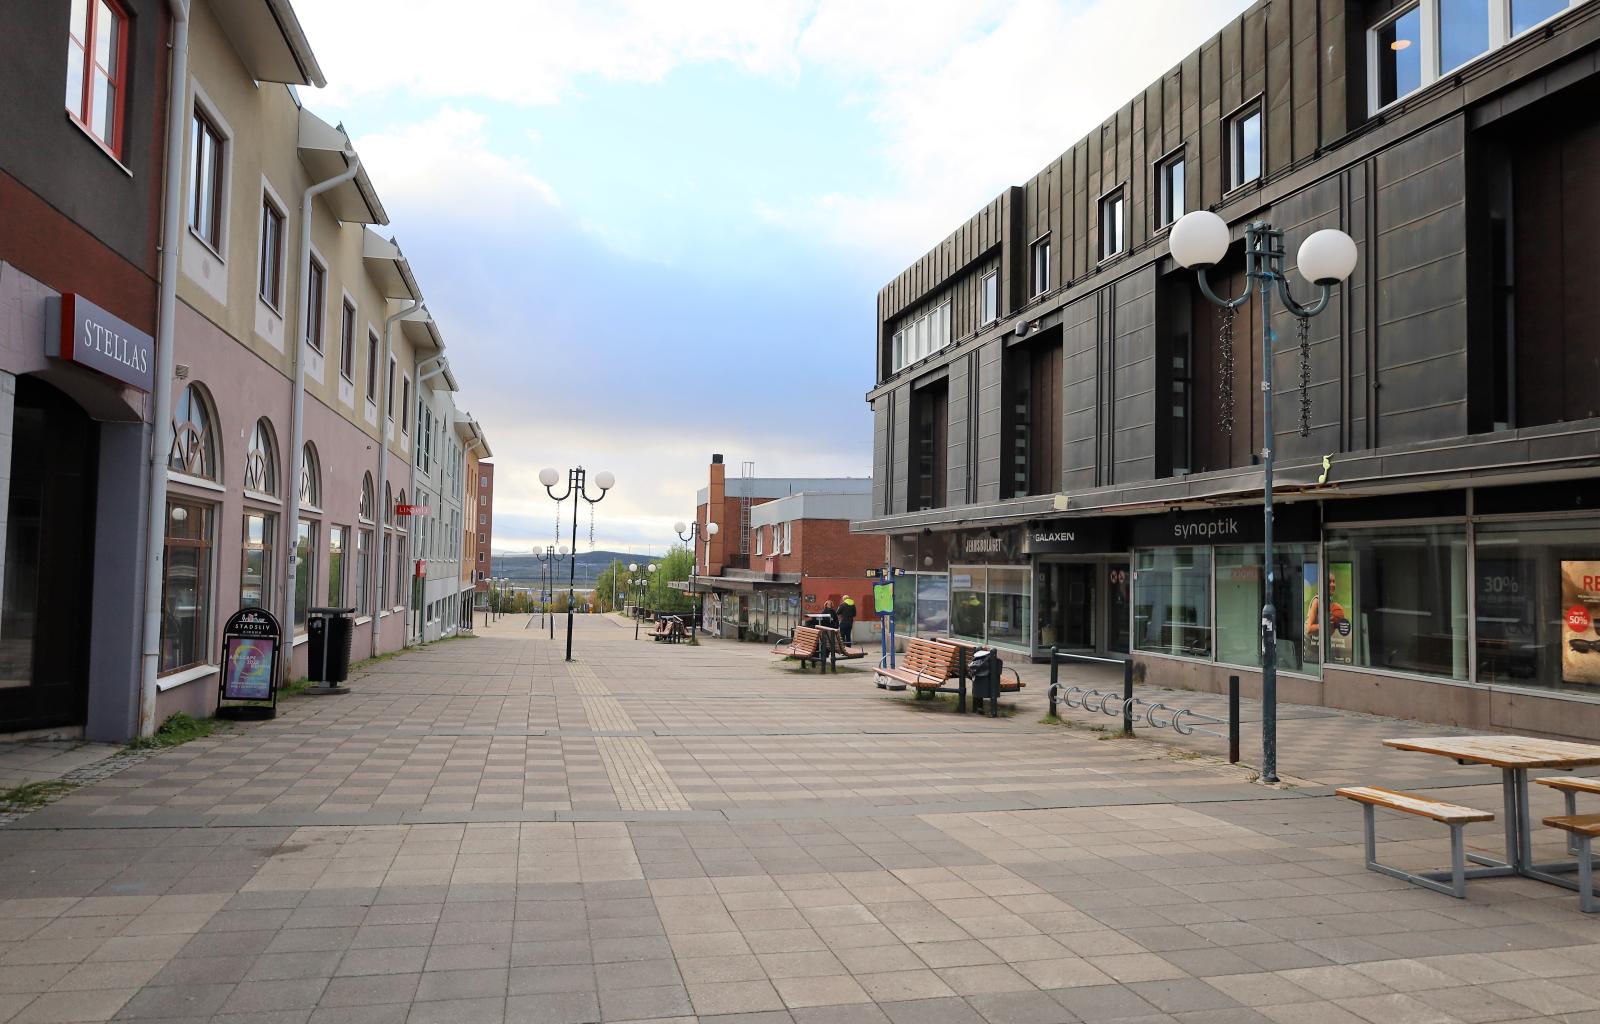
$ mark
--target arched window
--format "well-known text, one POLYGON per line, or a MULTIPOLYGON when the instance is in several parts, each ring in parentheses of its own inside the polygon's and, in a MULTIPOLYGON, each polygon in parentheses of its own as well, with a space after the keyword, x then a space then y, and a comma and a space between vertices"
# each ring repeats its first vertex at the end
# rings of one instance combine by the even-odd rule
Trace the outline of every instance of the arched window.
POLYGON ((209 397, 200 383, 190 383, 180 394, 173 413, 173 440, 169 455, 169 468, 174 471, 220 483, 216 454, 215 419, 209 397))
POLYGON ((394 523, 394 503, 392 489, 391 485, 386 480, 385 487, 384 510, 384 524, 392 526, 394 523))
POLYGON ((246 490, 271 495, 277 494, 276 439, 270 423, 266 418, 260 418, 256 423, 251 435, 246 460, 244 486, 246 490))
POLYGON ((308 441, 303 445, 301 462, 299 488, 299 502, 302 507, 317 509, 321 508, 320 494, 321 490, 320 473, 320 466, 314 444, 308 441))
MULTIPOLYGON (((403 517, 396 514, 394 517, 395 528, 397 532, 406 532, 408 524, 407 517, 403 517)), ((398 498, 395 504, 391 509, 397 509, 399 506, 407 504, 406 492, 403 488, 399 493, 398 498)))
POLYGON ((362 521, 370 523, 374 521, 374 486, 371 474, 364 474, 360 496, 359 517, 362 521))

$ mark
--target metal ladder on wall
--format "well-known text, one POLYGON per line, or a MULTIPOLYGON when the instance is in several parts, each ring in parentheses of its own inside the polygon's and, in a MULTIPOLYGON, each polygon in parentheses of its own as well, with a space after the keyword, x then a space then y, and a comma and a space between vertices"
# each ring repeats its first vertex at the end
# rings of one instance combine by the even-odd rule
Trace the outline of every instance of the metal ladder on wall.
POLYGON ((739 501, 740 522, 739 527, 739 552, 746 557, 749 553, 750 522, 753 495, 754 461, 742 461, 741 466, 739 501))

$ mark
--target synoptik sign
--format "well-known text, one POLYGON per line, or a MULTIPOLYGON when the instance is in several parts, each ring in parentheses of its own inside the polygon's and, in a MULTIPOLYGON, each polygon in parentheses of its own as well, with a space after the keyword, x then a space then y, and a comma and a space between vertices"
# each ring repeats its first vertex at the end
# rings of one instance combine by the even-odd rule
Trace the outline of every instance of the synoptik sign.
POLYGON ((144 392, 149 392, 153 385, 154 342, 152 337, 77 294, 66 293, 58 301, 57 329, 47 332, 45 347, 47 355, 90 368, 144 392))

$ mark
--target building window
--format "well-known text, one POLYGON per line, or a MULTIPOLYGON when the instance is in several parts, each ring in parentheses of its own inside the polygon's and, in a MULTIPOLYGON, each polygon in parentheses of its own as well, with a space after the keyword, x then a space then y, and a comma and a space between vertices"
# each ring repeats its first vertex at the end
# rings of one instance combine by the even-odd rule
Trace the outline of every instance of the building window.
POLYGON ((996 321, 999 317, 999 275, 997 271, 985 275, 981 282, 981 311, 982 323, 987 324, 996 321))
POLYGON ((1582 0, 1511 0, 1510 24, 1512 36, 1517 35, 1536 26, 1582 0))
POLYGON ((1031 247, 1031 259, 1030 296, 1040 296, 1049 288, 1051 251, 1050 240, 1047 236, 1033 243, 1031 247))
POLYGON ((243 516, 240 594, 240 607, 270 608, 272 599, 271 587, 274 562, 273 554, 276 517, 269 513, 247 509, 243 516))
POLYGON ((488 496, 485 494, 480 494, 479 499, 480 507, 486 507, 488 503, 488 496))
POLYGON ((480 531, 477 536, 477 541, 479 545, 486 543, 486 535, 480 531))
POLYGON ((792 532, 792 523, 784 522, 782 529, 782 552, 785 556, 791 554, 792 532))
POLYGON ((363 616, 372 614, 370 575, 372 571, 371 557, 373 546, 373 529, 360 529, 357 535, 357 543, 355 569, 355 603, 356 615, 363 616))
POLYGON ((276 496, 276 448, 274 432, 266 417, 257 420, 252 432, 246 457, 244 488, 247 492, 276 496))
POLYGON ((205 113, 197 108, 194 113, 192 136, 192 203, 190 213, 190 226, 196 235, 214 251, 220 253, 224 194, 224 141, 222 135, 205 113))
POLYGON ((215 482, 219 482, 214 425, 215 419, 210 406, 209 397, 202 386, 192 382, 183 389, 175 406, 172 423, 173 438, 168 465, 170 470, 215 482))
POLYGON ((74 119, 120 160, 122 153, 126 81, 127 47, 126 33, 128 21, 125 11, 115 0, 76 0, 71 4, 66 91, 66 108, 74 119))
POLYGON ((1321 612, 1327 633, 1325 660, 1329 666, 1357 666, 1466 679, 1468 659, 1466 527, 1443 525, 1439 526, 1406 526, 1328 531, 1325 543, 1326 560, 1325 607, 1321 612))
POLYGON ((1100 199, 1100 259, 1104 261, 1124 252, 1126 247, 1125 226, 1125 193, 1123 187, 1118 187, 1100 199))
POLYGON ((408 434, 410 425, 411 381, 409 375, 403 375, 401 409, 401 428, 402 434, 408 434))
POLYGON ((377 400, 378 361, 379 357, 379 338, 376 332, 369 331, 367 350, 366 400, 376 406, 377 400))
POLYGON ((307 301, 306 342, 312 350, 320 355, 324 350, 324 312, 326 301, 326 268, 313 256, 308 266, 307 301))
POLYGON ((350 530, 348 526, 331 526, 329 533, 328 562, 329 572, 327 598, 329 607, 344 607, 347 590, 345 575, 345 556, 349 541, 350 530))
POLYGON ((300 518, 297 523, 294 559, 296 577, 293 612, 293 626, 296 631, 305 631, 311 597, 314 587, 317 523, 300 518))
POLYGON ((487 521, 487 517, 486 514, 480 513, 479 518, 479 525, 486 525, 487 521))
POLYGON ((1372 61, 1372 108, 1377 110, 1418 89, 1423 81, 1422 11, 1420 5, 1413 4, 1374 27, 1369 34, 1369 56, 1372 61))
POLYGON ((1492 44, 1491 32, 1493 20, 1490 11, 1492 5, 1503 0, 1442 0, 1438 13, 1438 68, 1441 73, 1448 73, 1488 51, 1492 44))
POLYGON ((360 520, 365 523, 371 523, 375 521, 375 490, 372 476, 370 472, 364 475, 360 495, 358 514, 360 520))
POLYGON ((1227 121, 1228 144, 1228 175, 1229 189, 1235 189, 1260 178, 1262 171, 1262 116, 1260 104, 1256 102, 1227 121))
POLYGON ((354 383, 355 361, 355 336, 357 324, 357 309, 347 298, 342 305, 341 332, 341 375, 347 381, 354 383))
POLYGON ((315 446, 312 442, 306 442, 302 450, 299 479, 299 503, 301 507, 316 510, 321 510, 320 466, 315 446))
POLYGON ((259 297, 274 310, 279 312, 282 308, 283 288, 283 253, 285 222, 285 214, 265 192, 262 201, 260 252, 259 297))
POLYGON ((1208 547, 1173 547, 1138 551, 1135 559, 1133 628, 1135 650, 1188 657, 1210 658, 1212 651, 1211 575, 1212 550, 1208 547))
POLYGON ((949 571, 950 607, 950 633, 980 643, 1001 645, 1022 650, 1031 650, 1030 634, 1032 611, 1032 570, 1026 567, 979 566, 952 566, 949 571))
POLYGON ((763 531, 758 527, 753 531, 755 535, 755 555, 764 555, 763 542, 763 531))
POLYGON ((212 507, 185 499, 168 501, 163 560, 160 672, 169 673, 205 663, 208 659, 212 556, 212 507))
MULTIPOLYGON (((484 552, 479 551, 477 555, 477 559, 480 563, 485 561, 485 556, 484 552)), ((480 576, 481 579, 481 573, 480 576)))
MULTIPOLYGON (((1261 567, 1263 550, 1259 544, 1215 547, 1215 661, 1249 668, 1260 666, 1260 621, 1264 599, 1261 567)), ((1276 612, 1278 666, 1286 671, 1317 673, 1320 660, 1320 634, 1319 569, 1315 544, 1278 544, 1274 546, 1274 607, 1276 612)))
POLYGON ((1157 228, 1173 224, 1187 212, 1185 204, 1186 164, 1182 153, 1162 161, 1157 167, 1157 228))
POLYGON ((1536 686, 1592 695, 1600 692, 1600 532, 1593 520, 1480 524, 1475 530, 1477 682, 1495 685, 1536 686))

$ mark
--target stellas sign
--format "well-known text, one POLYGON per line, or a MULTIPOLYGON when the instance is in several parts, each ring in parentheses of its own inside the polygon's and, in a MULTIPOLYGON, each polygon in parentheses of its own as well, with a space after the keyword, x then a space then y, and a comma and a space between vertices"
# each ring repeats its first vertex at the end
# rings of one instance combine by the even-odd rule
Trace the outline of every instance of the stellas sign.
POLYGON ((67 292, 55 303, 59 329, 47 333, 45 347, 47 355, 87 367, 144 392, 149 392, 153 385, 154 341, 152 337, 99 307, 80 295, 67 292))

